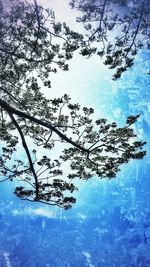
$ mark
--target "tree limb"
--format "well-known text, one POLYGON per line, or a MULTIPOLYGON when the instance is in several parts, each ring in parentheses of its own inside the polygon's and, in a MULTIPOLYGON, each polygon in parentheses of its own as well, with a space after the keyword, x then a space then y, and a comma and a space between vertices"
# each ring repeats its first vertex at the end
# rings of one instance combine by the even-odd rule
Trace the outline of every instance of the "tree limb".
POLYGON ((22 131, 19 125, 15 119, 13 115, 9 110, 8 113, 12 121, 16 127, 20 135, 22 142, 22 144, 24 148, 27 155, 27 156, 30 166, 32 172, 35 180, 36 192, 36 196, 38 199, 39 191, 38 179, 34 168, 31 156, 26 142, 22 131))
POLYGON ((1 99, 0 100, 0 106, 5 109, 8 113, 18 115, 18 116, 29 120, 36 123, 49 129, 56 133, 58 136, 68 143, 69 143, 80 150, 86 152, 87 154, 89 150, 81 146, 73 141, 71 140, 73 139, 69 138, 57 129, 56 130, 55 126, 54 126, 47 122, 45 122, 21 111, 14 108, 5 101, 1 99))

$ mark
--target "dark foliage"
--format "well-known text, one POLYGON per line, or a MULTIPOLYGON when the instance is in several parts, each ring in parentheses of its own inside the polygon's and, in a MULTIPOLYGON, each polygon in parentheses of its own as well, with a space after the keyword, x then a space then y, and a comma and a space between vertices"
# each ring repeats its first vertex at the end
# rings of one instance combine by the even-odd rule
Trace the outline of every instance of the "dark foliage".
POLYGON ((12 181, 16 184, 15 194, 23 200, 27 200, 33 202, 40 202, 65 208, 70 208, 75 201, 74 197, 68 195, 68 193, 73 193, 77 189, 74 183, 74 178, 88 179, 95 175, 101 178, 113 178, 119 170, 120 165, 127 162, 131 159, 141 159, 146 154, 142 149, 145 142, 139 141, 131 126, 136 121, 139 116, 132 116, 128 117, 126 125, 120 129, 115 122, 109 124, 106 119, 99 119, 94 121, 93 117, 94 109, 85 107, 81 108, 79 104, 72 103, 70 97, 66 94, 59 98, 51 99, 47 98, 42 92, 43 87, 51 88, 49 77, 50 72, 57 72, 57 67, 61 68, 65 71, 68 70, 68 60, 72 58, 74 52, 81 46, 83 39, 82 35, 74 32, 64 23, 56 22, 53 11, 37 5, 36 1, 32 4, 25 4, 17 1, 17 4, 13 5, 9 11, 4 10, 1 2, 0 9, 1 14, 0 19, 0 133, 1 147, 0 168, 1 182, 7 180, 12 181), (25 155, 22 154, 24 150, 25 155))
POLYGON ((138 1, 120 0, 70 0, 70 6, 80 11, 82 15, 76 19, 77 21, 83 24, 87 34, 87 38, 82 44, 83 48, 80 53, 85 56, 90 56, 94 53, 97 53, 99 56, 104 58, 104 64, 108 66, 111 69, 115 69, 115 72, 113 76, 113 80, 118 79, 122 73, 132 66, 137 53, 141 48, 145 48, 150 49, 150 2, 147 0, 138 1))

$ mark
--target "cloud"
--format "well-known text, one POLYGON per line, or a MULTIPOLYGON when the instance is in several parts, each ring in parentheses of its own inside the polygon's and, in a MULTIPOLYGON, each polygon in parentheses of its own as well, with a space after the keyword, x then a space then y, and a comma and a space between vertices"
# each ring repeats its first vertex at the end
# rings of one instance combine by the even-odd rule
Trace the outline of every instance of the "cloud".
POLYGON ((5 261, 7 267, 11 267, 12 266, 10 262, 9 255, 10 257, 9 253, 5 252, 3 254, 5 261))
POLYGON ((122 112, 121 108, 117 107, 114 109, 114 116, 119 118, 120 117, 122 112))
POLYGON ((94 267, 94 266, 91 262, 91 254, 87 251, 83 251, 82 254, 86 257, 87 265, 90 267, 94 267))
POLYGON ((55 216, 54 212, 50 210, 43 208, 39 208, 35 209, 31 208, 26 208, 21 210, 15 209, 13 210, 12 213, 14 216, 38 216, 50 218, 54 218, 55 216))

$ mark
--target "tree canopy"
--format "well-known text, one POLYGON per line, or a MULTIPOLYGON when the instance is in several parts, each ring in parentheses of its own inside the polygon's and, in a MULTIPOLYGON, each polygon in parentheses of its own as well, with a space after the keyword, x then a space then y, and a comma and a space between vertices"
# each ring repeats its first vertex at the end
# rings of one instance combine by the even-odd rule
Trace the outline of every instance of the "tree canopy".
POLYGON ((84 41, 84 45, 81 51, 82 55, 88 56, 96 52, 100 57, 104 58, 104 64, 110 68, 116 70, 113 76, 113 80, 118 79, 124 71, 125 71, 133 65, 135 57, 139 50, 139 49, 143 48, 150 49, 150 2, 146 0, 137 1, 123 0, 70 0, 70 6, 77 9, 77 10, 81 11, 81 15, 77 19, 78 22, 83 24, 86 31, 87 37, 84 41), (111 34, 113 31, 113 35, 111 34))
MULTIPOLYGON (((142 150, 145 142, 138 140, 137 136, 132 126, 141 114, 128 116, 125 127, 118 127, 115 122, 109 123, 105 118, 93 119, 94 109, 80 106, 79 103, 72 103, 70 97, 66 94, 61 97, 52 99, 45 96, 43 87, 51 88, 50 73, 52 72, 56 73, 58 68, 68 72, 68 63, 76 50, 83 53, 85 43, 83 34, 71 30, 65 23, 61 23, 56 20, 54 12, 41 6, 34 0, 32 4, 18 1, 13 1, 11 7, 5 11, 1 0, 0 3, 0 112, 0 137, 1 143, 0 172, 1 182, 8 180, 15 183, 15 194, 23 200, 27 200, 33 202, 40 202, 61 207, 66 209, 71 207, 76 200, 71 194, 77 189, 74 182, 76 178, 87 180, 95 175, 101 178, 114 178, 123 163, 127 163, 132 159, 142 159, 146 152, 142 150), (20 157, 23 149, 26 156, 20 157), (63 171, 67 167, 67 174, 63 171)), ((90 6, 90 13, 85 14, 91 19, 93 16, 90 6)), ((82 3, 88 3, 88 1, 82 1, 82 3)))

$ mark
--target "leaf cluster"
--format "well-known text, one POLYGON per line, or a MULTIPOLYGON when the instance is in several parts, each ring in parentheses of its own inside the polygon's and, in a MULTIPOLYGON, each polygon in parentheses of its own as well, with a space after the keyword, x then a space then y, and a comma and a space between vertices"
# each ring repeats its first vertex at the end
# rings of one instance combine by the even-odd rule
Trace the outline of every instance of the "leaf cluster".
POLYGON ((130 1, 110 0, 102 0, 96 1, 84 0, 70 0, 70 6, 80 11, 81 15, 76 20, 84 25, 87 37, 82 44, 81 54, 88 56, 96 53, 98 55, 104 58, 104 64, 110 68, 115 70, 113 77, 113 81, 121 77, 122 73, 132 66, 134 62, 135 57, 139 49, 145 48, 149 49, 150 45, 149 41, 150 37, 150 25, 149 21, 150 13, 150 4, 148 0, 142 1, 133 1, 133 4, 131 5, 130 1))

